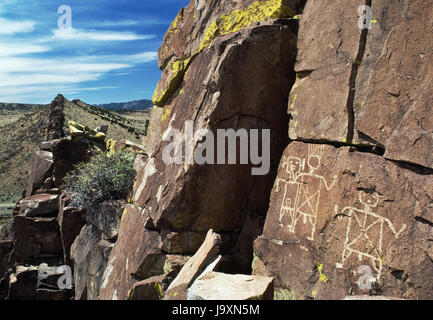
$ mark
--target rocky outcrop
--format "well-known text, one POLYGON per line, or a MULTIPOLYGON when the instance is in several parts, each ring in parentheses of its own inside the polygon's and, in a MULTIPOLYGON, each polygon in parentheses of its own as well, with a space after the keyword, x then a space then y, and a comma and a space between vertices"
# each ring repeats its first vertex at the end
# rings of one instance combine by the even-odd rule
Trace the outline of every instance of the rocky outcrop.
POLYGON ((50 110, 49 123, 47 131, 47 141, 64 138, 65 134, 63 130, 64 122, 64 107, 66 100, 63 95, 59 94, 52 102, 50 105, 50 110))
MULTIPOLYGON (((124 299, 135 282, 144 280, 151 275, 137 273, 137 267, 150 264, 151 256, 163 256, 165 252, 185 254, 197 249, 196 244, 209 229, 224 232, 222 251, 230 255, 238 255, 238 264, 243 271, 249 271, 252 258, 252 250, 239 252, 237 248, 252 247, 252 240, 260 234, 262 226, 243 228, 247 217, 256 215, 264 217, 280 156, 287 142, 287 122, 286 110, 289 91, 295 79, 294 71, 297 19, 291 19, 296 13, 297 8, 296 1, 240 1, 235 4, 228 1, 192 1, 187 8, 183 9, 167 33, 164 43, 159 52, 159 62, 163 73, 154 97, 155 108, 163 108, 160 117, 156 111, 151 118, 150 129, 161 128, 159 132, 152 133, 159 138, 155 145, 148 142, 147 151, 153 150, 148 159, 140 164, 133 197, 134 206, 130 207, 124 215, 119 233, 119 239, 112 251, 109 264, 113 271, 101 293, 102 299, 124 299), (161 138, 168 129, 176 129, 183 134, 188 133, 184 126, 186 121, 193 121, 194 130, 207 129, 216 134, 218 129, 273 129, 272 138, 270 142, 270 174, 263 176, 251 176, 251 170, 254 165, 250 162, 244 165, 228 165, 166 164, 163 160, 163 151, 170 143, 161 138), (249 244, 238 244, 239 239, 249 239, 249 244), (129 266, 128 271, 124 271, 125 264, 129 266), (240 238, 241 230, 244 236, 240 238)), ((192 149, 203 147, 203 141, 195 141, 192 149)), ((157 266, 160 260, 155 258, 157 266)))
POLYGON ((53 162, 53 153, 46 151, 37 151, 35 154, 32 167, 29 176, 28 182, 28 186, 26 190, 26 195, 31 196, 37 189, 50 189, 49 180, 53 174, 54 163, 53 162))
MULTIPOLYGON (((70 207, 70 196, 62 194, 58 187, 62 184, 64 177, 78 164, 89 160, 94 153, 102 150, 98 146, 104 147, 105 135, 86 130, 83 136, 77 135, 75 131, 71 129, 75 135, 44 142, 41 147, 44 151, 36 152, 25 195, 26 197, 18 201, 14 212, 12 232, 8 232, 8 237, 13 236, 13 241, 0 241, 0 278, 0 298, 16 299, 57 300, 69 299, 73 294, 72 288, 61 289, 57 286, 57 282, 65 273, 57 267, 66 265, 72 270, 70 251, 72 244, 86 222, 86 210, 70 207)), ((50 121, 52 121, 49 137, 61 137, 60 129, 63 130, 62 111, 64 100, 59 96, 52 104, 50 121)), ((107 210, 107 214, 99 222, 107 233, 106 239, 113 239, 116 235, 114 230, 120 219, 120 211, 107 210)), ((105 267, 102 260, 99 268, 105 267)))
POLYGON ((74 268, 75 300, 95 300, 98 298, 104 275, 109 257, 117 237, 120 223, 120 219, 124 209, 125 203, 120 201, 108 201, 100 204, 98 208, 89 212, 85 215, 86 223, 72 245, 70 250, 74 268))
MULTIPOLYGON (((72 246, 71 257, 74 262, 77 299, 162 299, 186 299, 189 288, 190 299, 272 299, 274 288, 300 299, 359 299, 363 296, 412 299, 433 299, 433 215, 432 114, 430 108, 433 93, 431 60, 433 7, 425 0, 362 2, 372 9, 372 21, 359 19, 359 4, 349 0, 325 1, 257 0, 198 0, 181 10, 167 32, 157 56, 162 75, 155 91, 146 150, 149 156, 138 156, 134 166, 138 172, 131 200, 123 212, 110 208, 102 209, 107 215, 87 216, 87 223, 72 246), (256 163, 249 159, 242 164, 222 164, 206 147, 217 145, 210 135, 202 136, 194 133, 211 132, 216 136, 219 129, 271 129, 271 139, 260 142, 264 155, 269 154, 269 169, 262 175, 254 175, 256 163), (179 161, 167 162, 167 151, 182 153, 179 161), (204 165, 192 160, 189 150, 200 151, 204 165), (180 262, 173 268, 174 255, 181 255, 180 262), (252 270, 252 275, 238 275, 252 270)), ((28 185, 45 197, 73 166, 66 154, 79 150, 74 163, 87 160, 86 129, 73 124, 75 140, 65 138, 44 147, 53 157, 52 181, 43 172, 28 185)), ((46 250, 44 240, 30 227, 36 223, 54 224, 56 218, 26 217, 19 213, 30 208, 24 203, 16 208, 16 224, 28 227, 34 246, 13 248, 24 257, 36 257, 46 250)), ((128 146, 111 140, 104 148, 114 152, 128 146)), ((50 173, 48 153, 37 165, 50 173)), ((13 273, 9 282, 16 286, 13 273)), ((60 252, 70 245, 63 243, 60 252)))
POLYGON ((111 242, 102 239, 101 234, 97 228, 92 225, 86 225, 75 240, 71 248, 71 258, 73 262, 74 270, 75 296, 75 300, 95 300, 99 297, 99 292, 102 282, 102 277, 106 268, 109 256, 113 246, 111 242))
POLYGON ((341 0, 330 4, 326 1, 307 0, 300 24, 296 70, 298 77, 290 95, 288 110, 291 117, 289 128, 290 141, 282 157, 279 170, 270 199, 270 204, 263 233, 254 243, 253 274, 276 277, 275 286, 290 290, 297 298, 342 299, 348 295, 376 295, 412 299, 433 299, 431 247, 433 204, 430 195, 433 183, 430 156, 433 118, 430 111, 432 70, 428 58, 431 54, 431 27, 427 22, 433 11, 428 1, 416 0, 397 4, 392 1, 366 2, 372 9, 372 29, 359 29, 349 17, 359 9, 349 1, 341 0))

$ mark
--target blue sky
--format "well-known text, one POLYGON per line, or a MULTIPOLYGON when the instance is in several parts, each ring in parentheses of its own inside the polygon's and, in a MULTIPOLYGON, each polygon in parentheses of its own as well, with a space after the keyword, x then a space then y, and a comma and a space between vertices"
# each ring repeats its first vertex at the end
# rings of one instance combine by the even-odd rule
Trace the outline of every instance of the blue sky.
POLYGON ((180 9, 188 4, 189 0, 5 0, 0 0, 0 102, 35 103, 49 103, 59 92, 69 99, 79 99, 92 104, 128 101, 142 99, 150 99, 161 75, 157 65, 157 51, 168 28, 180 9), (58 21, 63 15, 57 12, 61 5, 68 5, 72 11, 72 27, 59 28, 58 21))

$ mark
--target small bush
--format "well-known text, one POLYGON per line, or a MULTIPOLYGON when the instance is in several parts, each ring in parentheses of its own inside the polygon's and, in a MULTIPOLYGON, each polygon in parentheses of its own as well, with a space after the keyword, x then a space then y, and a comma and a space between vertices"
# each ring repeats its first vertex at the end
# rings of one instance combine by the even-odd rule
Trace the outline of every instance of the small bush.
POLYGON ((136 155, 131 153, 123 152, 125 153, 119 153, 109 156, 105 154, 98 155, 92 158, 91 162, 79 164, 74 171, 68 174, 64 180, 64 184, 63 189, 73 195, 72 201, 72 205, 93 211, 101 203, 108 200, 121 200, 127 198, 132 189, 136 173, 133 167, 133 163, 136 155))

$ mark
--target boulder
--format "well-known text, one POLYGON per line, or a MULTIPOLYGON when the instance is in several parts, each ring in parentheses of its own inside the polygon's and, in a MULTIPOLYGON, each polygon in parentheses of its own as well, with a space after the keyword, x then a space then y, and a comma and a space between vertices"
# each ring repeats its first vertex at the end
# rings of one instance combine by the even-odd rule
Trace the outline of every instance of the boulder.
POLYGON ((106 142, 106 151, 110 154, 114 154, 122 151, 123 152, 127 151, 128 152, 145 155, 146 148, 143 146, 128 140, 122 139, 118 140, 110 139, 106 142))
POLYGON ((113 244, 103 239, 98 229, 92 225, 86 225, 81 231, 79 235, 75 240, 71 247, 71 260, 73 261, 74 273, 75 295, 75 300, 96 300, 98 297, 104 274, 113 244))
POLYGON ((186 295, 186 290, 211 262, 218 256, 222 242, 221 236, 213 232, 213 230, 209 230, 205 240, 202 245, 193 257, 187 262, 178 275, 170 285, 166 293, 166 299, 185 299, 186 295))
POLYGON ((43 186, 45 181, 52 176, 54 167, 53 156, 52 152, 44 151, 36 151, 34 157, 33 163, 30 171, 28 181, 28 185, 26 191, 26 196, 29 197, 34 194, 35 191, 43 186))
POLYGON ((165 277, 163 274, 162 276, 158 276, 154 277, 141 281, 135 283, 128 297, 128 300, 160 300, 163 296, 162 282, 164 281, 165 277))
POLYGON ((38 265, 41 263, 45 262, 56 265, 63 264, 63 256, 62 245, 58 226, 56 218, 31 218, 18 215, 14 217, 14 221, 13 225, 14 231, 14 248, 12 254, 13 260, 19 263, 22 263, 38 265))
POLYGON ((38 278, 38 268, 33 266, 30 267, 18 266, 16 268, 16 272, 10 276, 9 285, 8 300, 34 300, 36 295, 37 284, 38 278))
POLYGON ((273 278, 248 275, 232 275, 210 271, 198 278, 188 291, 188 300, 273 300, 274 291, 273 278))
POLYGON ((54 169, 53 173, 56 187, 62 186, 63 180, 67 173, 74 169, 77 164, 90 160, 92 153, 92 149, 89 143, 84 140, 74 140, 70 138, 65 138, 52 141, 52 149, 54 160, 54 169))
POLYGON ((293 142, 285 150, 271 196, 270 205, 263 233, 255 242, 254 274, 275 277, 276 286, 293 290, 296 298, 342 299, 351 291, 353 295, 370 293, 406 298, 425 298, 432 297, 433 282, 429 280, 433 270, 429 240, 433 234, 432 224, 433 220, 432 202, 429 194, 433 187, 433 180, 430 175, 423 175, 375 154, 353 151, 348 147, 293 142), (369 285, 358 284, 363 278, 369 285))
POLYGON ((153 276, 158 276, 164 273, 164 268, 165 258, 160 249, 161 245, 161 240, 158 232, 141 228, 142 214, 139 208, 134 205, 127 205, 121 221, 119 233, 117 241, 111 253, 103 278, 99 298, 103 300, 125 300, 133 286, 136 282, 147 279, 153 276), (132 244, 137 242, 137 245, 132 244))
POLYGON ((21 214, 27 217, 40 217, 55 214, 57 215, 58 210, 58 206, 59 196, 54 194, 39 194, 26 198, 22 199, 19 204, 20 208, 20 214, 21 214))

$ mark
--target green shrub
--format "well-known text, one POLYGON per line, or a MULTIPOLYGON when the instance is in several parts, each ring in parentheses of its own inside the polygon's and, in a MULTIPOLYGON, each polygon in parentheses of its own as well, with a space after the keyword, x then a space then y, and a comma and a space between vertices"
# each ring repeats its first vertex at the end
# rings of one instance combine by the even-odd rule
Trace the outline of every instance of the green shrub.
POLYGON ((133 163, 136 155, 132 153, 122 152, 109 156, 105 154, 98 155, 92 158, 90 162, 78 165, 74 171, 68 174, 64 180, 64 184, 63 189, 73 195, 72 201, 72 205, 92 211, 96 209, 99 203, 109 200, 116 200, 127 199, 128 195, 132 189, 136 173, 133 167, 133 163))

